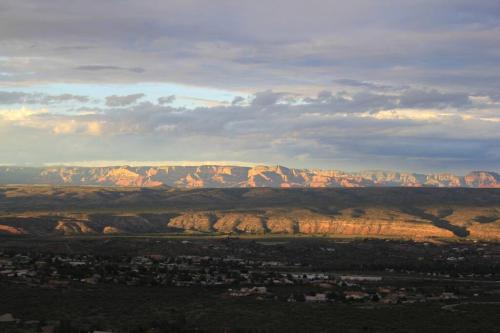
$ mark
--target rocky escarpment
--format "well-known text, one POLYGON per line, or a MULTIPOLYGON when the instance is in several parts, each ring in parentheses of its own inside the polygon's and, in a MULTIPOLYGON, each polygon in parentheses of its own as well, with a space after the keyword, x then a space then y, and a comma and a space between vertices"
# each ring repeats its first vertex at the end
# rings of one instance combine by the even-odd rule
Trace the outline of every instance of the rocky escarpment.
POLYGON ((126 215, 100 214, 37 215, 0 218, 0 234, 21 235, 62 235, 66 236, 85 235, 117 234, 185 233, 218 234, 249 234, 316 235, 382 237, 401 237, 417 239, 424 239, 434 237, 470 237, 476 239, 500 239, 500 209, 483 207, 474 209, 454 208, 441 209, 429 208, 416 208, 405 210, 375 207, 369 208, 350 208, 338 210, 333 214, 324 214, 305 209, 289 210, 274 209, 253 211, 211 211, 189 212, 174 214, 132 214, 126 215))
POLYGON ((106 167, 53 167, 39 168, 17 167, 0 167, 0 184, 35 184, 129 186, 148 187, 164 185, 185 188, 273 187, 386 187, 393 186, 416 187, 460 187, 483 188, 500 188, 500 175, 494 172, 480 171, 471 172, 464 176, 459 176, 447 173, 441 174, 423 174, 399 172, 377 171, 368 171, 351 173, 333 170, 299 169, 288 168, 281 166, 260 166, 250 167, 206 165, 199 166, 132 167, 128 166, 106 167))
POLYGON ((157 233, 166 233, 176 231, 167 225, 173 215, 169 214, 138 215, 130 214, 126 215, 120 214, 59 214, 55 215, 47 214, 31 214, 28 216, 22 215, 15 217, 11 216, 5 217, 0 217, 0 234, 45 236, 52 235, 62 235, 66 236, 85 235, 116 234, 134 234, 157 233))
POLYGON ((500 209, 483 207, 474 209, 462 208, 449 208, 443 209, 427 208, 397 209, 375 207, 371 208, 353 208, 338 210, 333 214, 321 214, 306 210, 285 211, 277 210, 254 212, 208 212, 186 213, 172 219, 167 225, 185 231, 194 231, 228 233, 235 234, 313 234, 373 236, 389 236, 415 238, 442 237, 466 237, 470 236, 485 239, 500 239, 500 209))
POLYGON ((301 189, 251 188, 217 189, 178 189, 163 187, 148 188, 19 186, 0 186, 0 234, 17 235, 54 236, 174 233, 257 235, 271 234, 294 235, 329 235, 375 237, 397 237, 416 238, 445 237, 483 239, 500 239, 500 189, 402 188, 361 188, 347 189, 341 188, 301 189))
MULTIPOLYGON (((244 212, 240 213, 230 212, 222 212, 186 213, 174 218, 169 222, 168 226, 185 231, 215 232, 237 234, 263 234, 267 233, 280 234, 312 234, 378 236, 394 236, 414 238, 441 237, 467 237, 472 229, 475 235, 482 227, 479 222, 471 219, 467 227, 451 223, 426 212, 425 216, 393 210, 374 208, 372 209, 350 209, 342 210, 335 215, 319 214, 305 210, 290 212, 244 212), (438 219, 441 223, 437 223, 434 219, 438 219)), ((489 235, 481 234, 482 237, 500 239, 500 223, 494 225, 489 235)), ((499 216, 497 211, 483 210, 484 214, 499 216)))

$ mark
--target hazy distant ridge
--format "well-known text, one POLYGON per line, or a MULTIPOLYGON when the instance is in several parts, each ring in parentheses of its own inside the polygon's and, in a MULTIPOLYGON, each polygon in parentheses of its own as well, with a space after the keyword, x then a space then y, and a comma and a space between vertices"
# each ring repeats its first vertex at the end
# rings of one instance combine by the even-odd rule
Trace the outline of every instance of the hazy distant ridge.
POLYGON ((500 188, 500 176, 497 172, 481 171, 473 171, 464 176, 460 176, 448 173, 436 174, 425 174, 385 171, 366 171, 353 173, 333 170, 303 169, 296 169, 279 166, 258 166, 252 167, 207 165, 205 166, 173 166, 151 167, 147 166, 137 167, 122 166, 110 167, 16 167, 8 166, 0 167, 0 184, 40 184, 63 185, 98 185, 121 186, 159 186, 163 185, 187 188, 212 187, 379 187, 393 186, 414 187, 459 187, 482 188, 500 188))

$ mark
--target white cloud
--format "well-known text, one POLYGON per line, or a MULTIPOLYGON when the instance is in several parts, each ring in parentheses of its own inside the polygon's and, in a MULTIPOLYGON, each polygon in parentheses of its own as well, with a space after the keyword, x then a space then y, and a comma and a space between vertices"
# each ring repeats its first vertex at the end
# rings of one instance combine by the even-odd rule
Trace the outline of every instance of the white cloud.
POLYGON ((440 111, 421 109, 393 109, 391 110, 385 110, 374 113, 363 113, 362 116, 365 117, 370 117, 381 120, 387 120, 394 119, 403 120, 426 121, 434 121, 444 117, 452 116, 455 113, 444 113, 440 111))
POLYGON ((97 121, 87 120, 82 117, 71 117, 51 113, 46 109, 31 109, 23 107, 18 109, 0 109, 0 121, 3 122, 4 126, 11 126, 29 128, 41 130, 46 130, 58 135, 69 134, 96 135, 101 135, 103 128, 103 121, 97 121))
POLYGON ((103 126, 101 122, 95 121, 79 121, 72 119, 70 120, 58 120, 49 122, 45 127, 51 127, 54 134, 62 135, 75 134, 85 135, 98 136, 102 134, 103 126))
POLYGON ((16 109, 0 109, 0 116, 2 120, 9 122, 21 124, 27 124, 31 121, 33 116, 45 114, 49 114, 47 109, 32 109, 23 107, 16 109))
POLYGON ((84 161, 62 162, 57 162, 43 163, 47 166, 74 166, 95 167, 118 166, 159 166, 157 167, 166 166, 198 166, 209 165, 232 166, 246 166, 251 167, 259 165, 266 165, 266 163, 260 163, 236 161, 227 161, 223 160, 209 161, 172 161, 168 160, 164 161, 151 161, 143 160, 139 161, 121 160, 98 160, 94 161, 84 161))

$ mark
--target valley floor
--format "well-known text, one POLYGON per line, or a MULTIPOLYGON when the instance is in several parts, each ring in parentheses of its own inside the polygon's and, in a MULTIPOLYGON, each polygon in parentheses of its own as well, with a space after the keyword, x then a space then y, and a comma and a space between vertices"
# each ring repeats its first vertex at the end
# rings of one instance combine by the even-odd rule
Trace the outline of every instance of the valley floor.
POLYGON ((44 238, 2 237, 0 243, 0 314, 9 313, 20 321, 0 324, 2 332, 34 332, 40 328, 48 329, 52 327, 69 332, 100 330, 119 332, 496 332, 500 322, 500 243, 460 241, 418 242, 399 240, 309 238, 305 237, 279 238, 252 238, 158 237, 144 235, 140 237, 68 237, 44 238))

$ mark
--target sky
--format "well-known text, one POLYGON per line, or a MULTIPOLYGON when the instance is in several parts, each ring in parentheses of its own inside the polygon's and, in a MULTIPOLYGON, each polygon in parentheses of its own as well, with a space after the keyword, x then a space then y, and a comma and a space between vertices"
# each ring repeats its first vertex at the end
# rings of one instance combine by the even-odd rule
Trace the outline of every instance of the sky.
POLYGON ((339 169, 349 171, 380 169, 422 172, 448 172, 463 173, 473 170, 500 171, 500 2, 496 0, 350 0, 299 0, 178 0, 84 0, 0 0, 0 165, 18 165, 132 163, 176 163, 267 164, 303 168, 339 169))

